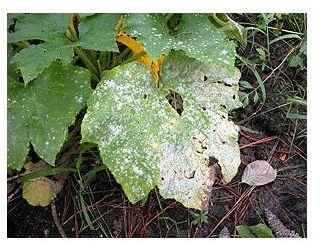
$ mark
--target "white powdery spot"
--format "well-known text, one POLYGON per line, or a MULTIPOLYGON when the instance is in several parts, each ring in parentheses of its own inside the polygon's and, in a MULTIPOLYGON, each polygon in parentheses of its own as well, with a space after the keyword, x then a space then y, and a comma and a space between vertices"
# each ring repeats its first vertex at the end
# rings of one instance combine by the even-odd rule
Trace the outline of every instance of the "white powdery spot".
POLYGON ((83 96, 75 96, 75 99, 77 103, 83 103, 83 96))
POLYGON ((228 53, 228 51, 224 49, 224 50, 221 51, 220 55, 227 55, 228 53))
POLYGON ((134 172, 140 176, 144 174, 143 173, 142 169, 138 168, 140 167, 134 166, 132 168, 134 172))
POLYGON ((108 126, 108 130, 110 131, 109 135, 113 137, 113 138, 119 134, 122 130, 121 126, 114 124, 109 124, 108 126))

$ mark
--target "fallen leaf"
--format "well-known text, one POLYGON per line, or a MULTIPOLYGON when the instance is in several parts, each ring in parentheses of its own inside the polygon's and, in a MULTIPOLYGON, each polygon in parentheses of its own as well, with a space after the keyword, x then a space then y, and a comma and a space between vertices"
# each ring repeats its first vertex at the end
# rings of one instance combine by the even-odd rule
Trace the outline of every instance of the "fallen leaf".
POLYGON ((23 184, 23 197, 27 200, 30 205, 37 206, 42 206, 44 207, 50 204, 51 201, 56 197, 55 182, 45 177, 41 177, 31 180, 29 180, 23 184))
POLYGON ((259 186, 264 185, 273 181, 276 179, 277 172, 276 171, 267 161, 263 160, 256 160, 256 161, 249 163, 246 167, 242 176, 242 182, 252 186, 259 186))

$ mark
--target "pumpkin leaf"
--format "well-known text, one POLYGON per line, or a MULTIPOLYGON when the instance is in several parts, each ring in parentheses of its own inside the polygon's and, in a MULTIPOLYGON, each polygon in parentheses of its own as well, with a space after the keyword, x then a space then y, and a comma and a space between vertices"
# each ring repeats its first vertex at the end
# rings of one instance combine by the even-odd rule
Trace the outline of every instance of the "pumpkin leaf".
POLYGON ((25 84, 36 78, 44 69, 51 65, 52 62, 58 59, 65 65, 70 63, 74 55, 74 52, 67 39, 60 38, 52 42, 35 45, 31 45, 27 48, 23 49, 12 58, 12 62, 16 64, 17 68, 21 70, 21 73, 24 78, 25 84))
POLYGON ((50 66, 53 61, 60 60, 65 65, 70 63, 74 55, 73 47, 65 36, 64 34, 67 28, 69 22, 69 18, 67 14, 28 14, 18 17, 15 27, 15 32, 11 33, 8 33, 8 43, 15 43, 20 41, 31 40, 41 41, 45 43, 32 44, 23 49, 12 58, 12 63, 16 64, 17 68, 20 69, 24 80, 24 83, 27 84, 34 79, 46 68, 50 66))
POLYGON ((214 168, 209 165, 209 157, 216 157, 221 167, 224 182, 228 182, 236 175, 240 160, 240 155, 237 141, 238 135, 238 127, 228 120, 228 111, 240 107, 241 103, 237 99, 239 72, 236 68, 233 76, 218 66, 207 64, 186 56, 180 52, 174 52, 168 56, 161 72, 162 80, 158 89, 154 87, 150 73, 144 65, 137 63, 131 63, 120 66, 106 72, 92 96, 88 102, 88 109, 82 124, 82 141, 97 143, 104 163, 111 171, 124 190, 130 201, 134 203, 146 197, 150 190, 158 186, 161 195, 166 198, 173 198, 188 207, 206 210, 214 181, 214 168))
POLYGON ((86 49, 89 49, 101 51, 113 51, 118 52, 118 48, 115 39, 118 33, 115 27, 116 24, 121 15, 122 14, 114 14, 110 13, 108 14, 94 14, 96 15, 88 14, 87 13, 86 18, 82 18, 79 27, 79 42, 80 46, 86 49))
POLYGON ((24 163, 29 147, 30 141, 38 155, 49 164, 54 165, 56 156, 64 142, 67 134, 68 128, 74 121, 76 115, 85 104, 86 100, 91 92, 89 80, 90 76, 89 72, 83 68, 70 66, 63 66, 57 63, 53 63, 50 67, 46 69, 43 73, 30 84, 25 86, 21 83, 16 81, 13 75, 9 75, 8 82, 8 166, 13 169, 20 170, 24 163))
POLYGON ((183 50, 185 54, 202 62, 217 65, 227 69, 231 74, 234 72, 235 50, 235 43, 224 40, 225 35, 214 26, 205 15, 199 14, 182 14, 182 18, 179 31, 174 36, 170 35, 164 16, 160 14, 130 14, 125 16, 124 21, 123 30, 127 33, 137 38, 137 40, 151 57, 154 60, 158 58, 163 54, 167 55, 172 49, 177 50, 183 50))
POLYGON ((276 171, 267 161, 263 160, 256 160, 256 161, 249 163, 246 167, 243 173, 242 178, 242 182, 252 186, 259 186, 264 185, 273 181, 276 179, 277 172, 276 171))

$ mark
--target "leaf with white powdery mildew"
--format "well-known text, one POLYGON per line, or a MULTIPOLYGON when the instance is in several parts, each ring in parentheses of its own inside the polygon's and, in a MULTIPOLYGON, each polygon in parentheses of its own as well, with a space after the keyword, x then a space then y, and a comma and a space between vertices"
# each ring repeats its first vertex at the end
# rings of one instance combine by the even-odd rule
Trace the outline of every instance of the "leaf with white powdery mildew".
POLYGON ((275 180, 276 178, 277 173, 276 171, 267 161, 263 160, 256 160, 256 161, 249 163, 246 167, 243 173, 242 178, 242 182, 252 186, 259 186, 267 184, 275 180))
POLYGON ((161 195, 166 198, 173 198, 180 202, 187 207, 206 210, 214 181, 214 167, 208 167, 210 157, 216 157, 222 169, 223 179, 225 183, 229 182, 236 174, 240 161, 240 156, 238 142, 238 127, 228 120, 228 111, 241 106, 237 98, 238 82, 240 74, 237 68, 233 75, 229 74, 223 69, 213 65, 207 65, 177 52, 170 54, 163 68, 160 88, 155 88, 150 73, 143 65, 136 63, 130 63, 113 69, 104 75, 101 82, 88 102, 88 110, 82 124, 82 141, 98 143, 103 161, 120 184, 131 202, 136 202, 144 198, 154 186, 158 186, 161 195), (180 94, 183 100, 183 111, 180 116, 169 103, 167 96, 174 92, 180 94))
POLYGON ((225 40, 225 35, 210 22, 207 16, 200 14, 182 14, 182 18, 178 32, 174 36, 170 35, 164 16, 160 14, 130 14, 125 16, 124 23, 124 31, 137 38, 136 39, 144 48, 151 57, 152 59, 156 59, 162 54, 168 54, 172 49, 184 51, 187 56, 194 58, 204 63, 217 65, 222 67, 229 71, 231 75, 234 73, 235 51, 235 45, 232 41, 225 40))

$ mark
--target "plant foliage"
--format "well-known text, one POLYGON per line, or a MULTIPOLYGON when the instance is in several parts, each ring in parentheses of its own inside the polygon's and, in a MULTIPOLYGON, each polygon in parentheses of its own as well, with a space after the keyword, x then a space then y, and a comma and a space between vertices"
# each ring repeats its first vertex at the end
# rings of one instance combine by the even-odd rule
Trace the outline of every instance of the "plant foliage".
POLYGON ((157 186, 164 198, 174 198, 188 207, 206 210, 214 179, 214 167, 209 164, 210 157, 216 157, 222 170, 223 180, 226 184, 234 177, 240 163, 238 142, 238 128, 228 118, 228 112, 241 106, 238 97, 238 80, 241 73, 234 67, 235 53, 235 44, 227 40, 224 33, 216 28, 207 15, 197 14, 186 14, 174 15, 177 19, 175 26, 169 27, 166 16, 161 14, 113 14, 26 14, 9 16, 8 55, 8 166, 18 170, 22 168, 31 143, 39 156, 49 164, 55 165, 55 158, 65 141, 68 128, 74 121, 77 113, 87 104, 88 108, 81 127, 82 141, 96 143, 99 147, 101 158, 120 184, 131 202, 136 202, 145 198, 151 189, 157 186), (90 71, 99 83, 92 95, 90 87, 90 71), (123 45, 134 53, 125 61, 121 57, 127 56, 123 45), (119 48, 122 52, 116 60, 112 60, 119 48), (24 83, 19 80, 20 72, 24 83), (135 57, 143 52, 144 56, 135 57))

